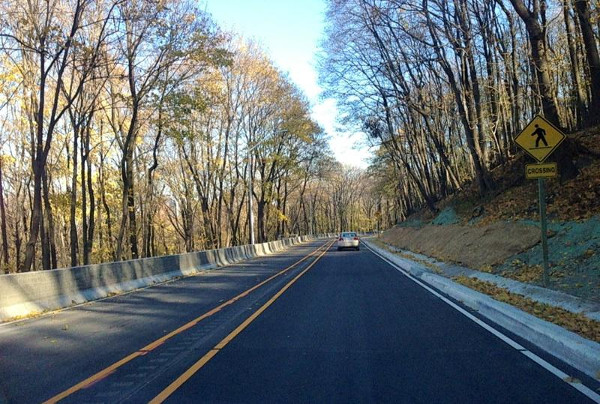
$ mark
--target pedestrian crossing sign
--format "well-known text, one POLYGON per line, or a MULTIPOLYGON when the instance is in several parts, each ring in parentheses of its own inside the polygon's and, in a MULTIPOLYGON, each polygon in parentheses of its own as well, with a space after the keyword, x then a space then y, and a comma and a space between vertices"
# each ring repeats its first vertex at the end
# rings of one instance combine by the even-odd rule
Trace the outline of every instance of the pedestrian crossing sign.
POLYGON ((540 115, 537 115, 515 139, 515 142, 539 163, 544 162, 546 158, 556 150, 560 144, 564 141, 566 137, 561 131, 540 115))

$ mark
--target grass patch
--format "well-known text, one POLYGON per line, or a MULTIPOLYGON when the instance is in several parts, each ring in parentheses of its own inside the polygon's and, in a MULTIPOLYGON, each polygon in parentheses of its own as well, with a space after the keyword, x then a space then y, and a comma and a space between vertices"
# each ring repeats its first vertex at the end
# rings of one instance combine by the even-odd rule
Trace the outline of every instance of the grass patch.
POLYGON ((570 312, 566 310, 543 303, 538 302, 518 294, 512 293, 505 289, 497 286, 492 283, 476 279, 463 276, 453 278, 456 282, 490 296, 496 300, 510 304, 541 319, 551 322, 578 334, 583 337, 600 343, 600 322, 589 319, 582 314, 570 312))

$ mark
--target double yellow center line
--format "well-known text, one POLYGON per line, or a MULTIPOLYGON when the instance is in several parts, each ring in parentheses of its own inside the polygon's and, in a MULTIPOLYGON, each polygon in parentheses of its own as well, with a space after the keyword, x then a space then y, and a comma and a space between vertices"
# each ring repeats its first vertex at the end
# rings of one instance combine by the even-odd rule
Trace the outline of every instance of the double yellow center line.
MULTIPOLYGON (((333 243, 326 243, 286 268, 238 295, 189 322, 118 361, 62 392, 45 401, 43 404, 56 403, 80 390, 85 388, 105 378, 124 365, 138 357, 145 355, 163 344, 168 340, 181 333, 195 326, 203 320, 217 313, 241 299, 267 283, 280 276, 292 269, 316 254, 320 254, 300 275, 304 274, 311 267, 325 254, 333 243)), ((253 315, 252 319, 256 318, 265 309, 261 308, 257 314, 253 315)), ((284 289, 286 289, 300 276, 297 276, 292 282, 288 283, 284 289)), ((281 295, 283 288, 275 298, 281 295)), ((211 359, 209 357, 204 363, 211 359)), ((211 350, 205 357, 213 351, 211 350)))
POLYGON ((301 277, 312 268, 327 251, 333 243, 332 241, 323 252, 300 273, 289 282, 262 306, 241 324, 200 359, 166 388, 149 403, 152 404, 158 404, 163 402, 197 372, 209 362, 215 355, 235 338, 282 295, 286 291, 301 277))

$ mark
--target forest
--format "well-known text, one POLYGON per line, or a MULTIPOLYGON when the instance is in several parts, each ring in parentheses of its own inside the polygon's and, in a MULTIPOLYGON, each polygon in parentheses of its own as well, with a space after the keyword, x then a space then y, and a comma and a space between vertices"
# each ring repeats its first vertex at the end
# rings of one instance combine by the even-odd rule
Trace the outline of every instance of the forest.
MULTIPOLYGON (((0 272, 23 272, 187 252, 249 243, 249 208, 256 218, 256 240, 260 242, 298 234, 316 234, 350 229, 362 231, 385 229, 422 208, 435 212, 439 201, 470 186, 483 196, 498 188, 491 173, 511 160, 517 152, 512 138, 538 113, 567 133, 593 127, 600 119, 599 1, 588 0, 328 0, 319 66, 323 97, 336 98, 340 111, 339 122, 350 130, 364 132, 377 153, 367 170, 344 167, 332 157, 324 130, 311 118, 311 104, 285 72, 278 69, 258 44, 221 29, 195 0, 3 0, 0 4, 0 272)), ((570 138, 555 157, 565 178, 578 174, 571 158, 577 147, 570 138)))
POLYGON ((322 129, 311 119, 309 102, 284 72, 279 71, 260 47, 232 33, 222 32, 196 1, 62 0, 35 1, 7 0, 0 2, 0 118, 0 215, 2 272, 24 272, 217 248, 249 243, 248 202, 252 197, 258 243, 295 234, 316 234, 346 228, 374 228, 376 203, 366 188, 356 188, 364 173, 344 168, 332 158, 322 129))
MULTIPOLYGON (((435 213, 439 201, 457 192, 473 189, 481 197, 502 191, 492 173, 514 159, 518 151, 513 139, 538 114, 568 134, 596 127, 600 122, 600 61, 598 46, 600 28, 599 1, 590 0, 330 0, 327 18, 328 23, 321 61, 321 79, 329 96, 336 98, 343 113, 342 120, 349 126, 362 129, 379 152, 370 169, 379 196, 393 201, 400 218, 423 208, 435 213)), ((572 158, 585 147, 570 138, 552 158, 558 163, 562 181, 575 177, 578 171, 572 158)))

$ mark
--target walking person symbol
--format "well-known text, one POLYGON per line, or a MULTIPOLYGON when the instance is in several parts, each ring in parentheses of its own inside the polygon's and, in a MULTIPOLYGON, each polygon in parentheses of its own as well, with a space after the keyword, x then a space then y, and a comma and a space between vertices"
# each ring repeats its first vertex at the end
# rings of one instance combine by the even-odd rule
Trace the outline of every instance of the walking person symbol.
POLYGON ((545 138, 546 134, 546 131, 542 128, 539 127, 539 125, 535 124, 536 130, 532 133, 531 137, 536 135, 538 136, 535 143, 535 147, 538 148, 539 146, 539 142, 542 141, 545 147, 549 146, 545 138))

